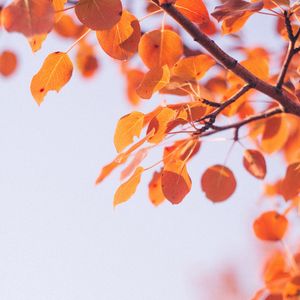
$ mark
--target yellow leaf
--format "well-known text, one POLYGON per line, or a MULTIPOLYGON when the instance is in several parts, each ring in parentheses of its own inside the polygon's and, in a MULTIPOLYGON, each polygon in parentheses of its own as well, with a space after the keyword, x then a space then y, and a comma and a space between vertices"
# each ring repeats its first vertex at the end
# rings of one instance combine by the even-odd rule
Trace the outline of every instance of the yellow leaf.
POLYGON ((120 185, 116 192, 114 196, 114 200, 113 205, 115 206, 119 204, 123 203, 129 200, 135 192, 141 178, 141 174, 142 174, 144 170, 142 167, 138 167, 135 171, 133 175, 127 181, 120 185))
POLYGON ((62 52, 55 52, 48 55, 43 64, 41 68, 38 72, 33 78, 31 82, 31 92, 37 103, 40 105, 43 101, 48 91, 52 90, 59 91, 70 79, 72 75, 73 70, 73 66, 71 61, 66 53, 62 52))
POLYGON ((114 144, 117 151, 118 152, 120 152, 130 144, 132 143, 135 136, 139 138, 141 131, 143 127, 144 118, 144 114, 139 112, 133 112, 129 114, 124 116, 119 120, 115 131, 114 140, 114 144))

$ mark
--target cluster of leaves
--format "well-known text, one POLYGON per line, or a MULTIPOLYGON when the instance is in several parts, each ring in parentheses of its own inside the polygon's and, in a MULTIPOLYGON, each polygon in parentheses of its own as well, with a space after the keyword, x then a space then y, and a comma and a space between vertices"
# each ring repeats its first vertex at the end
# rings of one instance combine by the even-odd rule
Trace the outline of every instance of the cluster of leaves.
MULTIPOLYGON (((127 164, 121 173, 122 183, 114 194, 114 206, 128 201, 134 194, 144 172, 155 169, 149 185, 149 198, 155 206, 166 200, 174 204, 180 204, 191 190, 192 182, 188 170, 188 163, 199 152, 206 137, 226 131, 233 131, 232 142, 241 144, 244 149, 243 164, 245 170, 260 181, 267 175, 266 155, 281 153, 286 161, 286 173, 282 179, 265 185, 265 195, 281 197, 282 207, 288 207, 285 211, 273 210, 262 213, 254 222, 254 232, 259 239, 267 241, 281 241, 288 229, 288 215, 300 205, 300 95, 299 74, 300 51, 298 38, 300 34, 300 4, 282 0, 247 1, 241 0, 224 1, 210 14, 202 0, 161 0, 145 1, 148 16, 139 19, 123 7, 120 0, 81 0, 77 1, 57 0, 15 0, 1 11, 1 19, 4 29, 9 32, 19 32, 27 38, 33 51, 38 51, 49 33, 53 30, 62 37, 75 41, 67 51, 50 53, 31 82, 31 92, 37 103, 41 104, 49 91, 59 91, 72 78, 73 66, 69 53, 73 48, 77 48, 76 65, 84 77, 92 77, 99 66, 97 52, 89 37, 92 32, 103 51, 114 59, 120 61, 122 73, 127 83, 127 94, 131 104, 138 104, 143 99, 151 99, 157 92, 170 98, 147 113, 134 111, 122 117, 115 128, 114 143, 118 154, 116 158, 102 169, 96 181, 97 185, 119 166, 127 164), (285 52, 269 52, 267 48, 259 47, 252 48, 244 46, 239 33, 250 17, 255 14, 263 14, 277 19, 277 36, 289 45, 285 52), (218 38, 221 34, 230 35, 236 38, 237 44, 234 50, 244 57, 239 63, 212 42, 210 37, 218 38), (162 158, 153 166, 146 168, 141 165, 154 146, 162 151, 162 158), (207 54, 189 47, 180 28, 185 30, 206 49, 207 54), (161 15, 161 24, 150 30, 143 30, 141 24, 144 18, 161 15), (241 142, 242 129, 250 146, 246 148, 241 142), (168 13, 179 25, 169 20, 164 19, 168 13)), ((207 199, 215 203, 227 200, 236 190, 237 180, 232 170, 223 163, 208 167, 201 176, 200 185, 207 199)), ((271 280, 266 280, 266 287, 271 294, 264 299, 277 299, 275 294, 290 300, 294 286, 299 294, 299 275, 285 270, 284 282, 274 288, 274 271, 271 280)), ((16 68, 16 58, 12 52, 4 51, 0 56, 0 73, 8 77, 16 68)), ((263 297, 261 292, 255 299, 263 297)))

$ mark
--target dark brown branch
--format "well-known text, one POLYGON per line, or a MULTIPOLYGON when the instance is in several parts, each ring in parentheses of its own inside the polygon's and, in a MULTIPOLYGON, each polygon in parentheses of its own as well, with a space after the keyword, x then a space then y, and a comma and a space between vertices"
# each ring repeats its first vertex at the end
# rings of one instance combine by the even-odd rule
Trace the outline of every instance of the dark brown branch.
POLYGON ((292 100, 280 90, 257 77, 237 62, 237 60, 232 57, 222 50, 219 46, 183 15, 171 4, 164 4, 160 5, 158 0, 152 0, 152 2, 159 6, 166 12, 176 21, 192 36, 194 40, 207 50, 217 61, 227 69, 230 70, 249 84, 254 88, 259 91, 268 96, 278 101, 284 108, 285 112, 294 114, 300 116, 300 104, 296 103, 292 100))
POLYGON ((279 107, 277 107, 256 115, 251 116, 239 122, 224 126, 215 126, 214 124, 214 130, 203 133, 200 132, 194 133, 197 134, 201 137, 203 137, 215 134, 220 132, 223 131, 231 129, 235 129, 235 140, 239 139, 238 138, 238 132, 241 127, 252 122, 258 121, 259 120, 266 119, 272 116, 277 114, 284 113, 283 109, 279 107))
POLYGON ((284 13, 286 29, 288 33, 289 41, 290 39, 288 50, 281 70, 276 85, 277 89, 281 90, 284 83, 285 78, 290 64, 293 58, 293 57, 298 51, 299 50, 295 49, 296 42, 299 36, 300 32, 300 30, 297 31, 296 35, 294 35, 292 27, 290 20, 290 16, 286 10, 284 13))

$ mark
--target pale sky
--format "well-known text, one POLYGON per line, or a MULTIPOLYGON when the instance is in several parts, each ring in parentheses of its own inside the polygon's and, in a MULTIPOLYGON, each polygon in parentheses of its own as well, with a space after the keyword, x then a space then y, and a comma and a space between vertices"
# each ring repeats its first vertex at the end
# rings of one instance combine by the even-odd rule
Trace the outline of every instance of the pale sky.
MULTIPOLYGON (((94 182, 101 167, 113 159, 116 153, 113 144, 114 126, 119 118, 132 110, 124 97, 124 87, 117 66, 98 48, 101 58, 101 72, 92 80, 82 80, 76 69, 72 79, 59 94, 50 93, 39 108, 30 94, 29 83, 47 54, 54 51, 67 49, 71 42, 63 42, 50 38, 44 45, 42 51, 32 56, 25 39, 18 35, 11 35, 1 32, 0 49, 15 49, 21 61, 17 74, 9 79, 0 78, 1 95, 0 106, 0 139, 1 143, 0 168, 0 300, 11 300, 188 300, 205 299, 204 288, 195 285, 201 278, 213 276, 226 265, 236 265, 248 297, 259 287, 260 270, 259 249, 263 244, 256 240, 252 231, 252 221, 261 209, 258 202, 262 187, 261 183, 247 175, 241 166, 242 148, 236 144, 226 164, 237 173, 238 187, 233 197, 221 204, 214 205, 206 199, 200 189, 200 176, 207 167, 216 163, 223 163, 232 142, 207 142, 189 167, 194 188, 180 206, 173 206, 167 202, 155 209, 147 199, 147 187, 151 173, 144 176, 136 195, 127 203, 113 209, 112 202, 114 192, 119 184, 118 171, 109 177, 99 186, 95 187, 94 182), (239 268, 246 263, 247 270, 239 268)), ((247 31, 255 31, 255 38, 258 42, 267 40, 272 46, 271 29, 265 28, 264 18, 258 18, 247 26, 247 31)), ((274 165, 278 160, 274 156, 269 162, 274 165)), ((159 102, 163 97, 158 97, 153 100, 159 102)))

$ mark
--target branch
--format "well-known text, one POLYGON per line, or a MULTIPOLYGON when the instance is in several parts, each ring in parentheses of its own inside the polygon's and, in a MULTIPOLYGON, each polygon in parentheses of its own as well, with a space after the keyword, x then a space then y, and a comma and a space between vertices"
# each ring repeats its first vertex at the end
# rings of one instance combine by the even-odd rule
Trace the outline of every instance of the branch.
POLYGON ((193 134, 198 135, 201 137, 212 135, 220 132, 223 131, 231 129, 235 129, 235 140, 238 140, 238 132, 241 127, 252 122, 254 122, 262 119, 266 119, 272 116, 277 114, 284 113, 284 109, 277 107, 272 109, 271 109, 259 114, 251 116, 239 122, 224 126, 213 126, 214 130, 206 132, 207 133, 201 133, 200 130, 197 132, 193 134))
POLYGON ((284 62, 278 78, 277 83, 276 85, 277 89, 281 90, 284 83, 285 77, 287 73, 288 69, 293 57, 298 51, 299 50, 295 49, 296 42, 299 36, 300 32, 300 30, 297 31, 296 35, 294 35, 292 27, 290 20, 290 15, 289 15, 286 10, 284 13, 286 29, 288 34, 289 40, 290 40, 288 49, 285 60, 284 62))
POLYGON ((193 38, 193 39, 203 47, 222 65, 227 69, 230 70, 249 84, 254 88, 259 91, 268 96, 276 100, 283 106, 286 113, 290 113, 295 115, 300 116, 300 104, 296 103, 282 92, 281 90, 260 79, 253 74, 244 67, 238 63, 238 61, 229 55, 225 52, 212 40, 188 19, 182 14, 171 4, 159 4, 159 0, 152 0, 152 2, 159 6, 184 28, 193 38))

